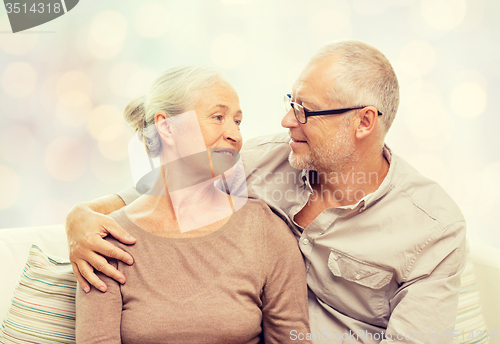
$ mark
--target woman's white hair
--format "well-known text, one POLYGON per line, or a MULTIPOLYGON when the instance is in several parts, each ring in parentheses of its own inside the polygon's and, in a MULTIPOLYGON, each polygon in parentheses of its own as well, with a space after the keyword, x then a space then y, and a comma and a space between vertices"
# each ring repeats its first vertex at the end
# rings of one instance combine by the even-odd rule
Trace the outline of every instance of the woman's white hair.
POLYGON ((399 87, 396 75, 389 61, 379 50, 368 44, 357 41, 343 41, 326 44, 311 58, 310 64, 326 59, 331 59, 335 61, 333 72, 335 80, 330 91, 330 98, 344 107, 366 106, 373 105, 383 114, 380 118, 382 124, 381 137, 383 139, 393 122, 399 105, 399 87))
POLYGON ((170 117, 192 110, 199 100, 200 95, 203 90, 219 82, 227 82, 223 74, 216 68, 209 66, 202 66, 190 65, 188 66, 180 66, 172 68, 162 73, 153 83, 149 91, 146 95, 138 97, 131 101, 124 109, 124 117, 126 121, 142 139, 150 156, 154 158, 160 155, 161 149, 161 141, 155 125, 155 114, 159 111, 164 111, 170 117))

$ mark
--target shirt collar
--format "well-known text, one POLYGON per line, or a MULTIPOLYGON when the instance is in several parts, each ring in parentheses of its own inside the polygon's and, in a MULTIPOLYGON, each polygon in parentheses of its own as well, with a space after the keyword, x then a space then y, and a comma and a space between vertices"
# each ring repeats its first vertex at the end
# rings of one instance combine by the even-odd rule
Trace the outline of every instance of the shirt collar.
POLYGON ((365 200, 364 201, 364 205, 360 209, 360 212, 371 206, 377 202, 382 198, 394 187, 395 177, 396 175, 395 170, 397 167, 397 163, 393 158, 393 154, 390 148, 384 143, 383 154, 384 158, 388 161, 389 165, 389 169, 387 174, 378 189, 372 193, 365 196, 361 201, 365 200))
POLYGON ((301 185, 302 186, 306 185, 310 186, 309 177, 309 170, 303 169, 301 173, 300 179, 301 185))
MULTIPOLYGON (((342 207, 338 207, 341 208, 350 209, 354 210, 359 209, 360 213, 377 202, 382 198, 392 189, 394 185, 395 175, 396 161, 393 161, 393 154, 390 148, 384 143, 383 154, 384 158, 388 161, 389 165, 389 170, 386 176, 377 190, 372 193, 367 195, 360 200, 356 204, 342 207)), ((310 183, 310 175, 309 170, 304 169, 301 173, 301 179, 300 177, 301 186, 306 187, 312 192, 312 187, 310 183)))

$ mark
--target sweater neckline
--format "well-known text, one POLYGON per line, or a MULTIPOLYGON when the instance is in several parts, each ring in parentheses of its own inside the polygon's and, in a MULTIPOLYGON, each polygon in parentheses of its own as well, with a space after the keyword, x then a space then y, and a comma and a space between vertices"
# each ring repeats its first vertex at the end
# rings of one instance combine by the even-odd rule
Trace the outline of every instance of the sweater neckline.
POLYGON ((194 237, 183 237, 179 238, 160 236, 152 233, 135 224, 128 216, 125 212, 125 206, 109 215, 119 224, 128 229, 132 229, 130 234, 148 238, 157 241, 175 243, 183 243, 187 244, 211 240, 220 236, 234 227, 240 215, 240 211, 246 206, 243 207, 234 212, 229 218, 227 222, 217 230, 207 234, 194 237))

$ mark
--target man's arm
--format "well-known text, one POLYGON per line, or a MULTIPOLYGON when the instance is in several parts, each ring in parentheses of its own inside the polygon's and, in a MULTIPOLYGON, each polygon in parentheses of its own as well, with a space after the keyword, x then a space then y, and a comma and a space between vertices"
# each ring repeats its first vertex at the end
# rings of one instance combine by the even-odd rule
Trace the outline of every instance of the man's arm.
POLYGON ((90 292, 90 284, 104 293, 107 289, 106 285, 94 272, 94 268, 121 283, 125 283, 125 276, 115 268, 109 264, 103 256, 114 258, 129 264, 133 264, 133 258, 127 253, 102 239, 110 234, 115 238, 125 244, 133 244, 136 240, 126 232, 111 218, 106 215, 125 206, 125 202, 118 195, 110 195, 88 202, 78 204, 71 209, 66 218, 65 224, 69 247, 70 259, 76 277, 79 283, 86 292, 90 292))
MULTIPOLYGON (((390 301, 392 313, 390 317, 386 333, 386 338, 396 341, 408 343, 451 343, 456 316, 460 286, 460 275, 464 268, 466 263, 465 230, 465 223, 461 221, 451 225, 446 230, 446 234, 440 237, 435 243, 423 248, 420 257, 416 260, 415 265, 410 275, 417 276, 429 275, 423 278, 416 278, 402 285, 400 289, 390 301), (442 259, 436 267, 435 258, 446 254, 443 260, 442 259), (412 339, 402 338, 406 335, 412 339), (433 266, 432 271, 428 269, 433 266)), ((391 340, 380 342, 390 344, 391 340)))

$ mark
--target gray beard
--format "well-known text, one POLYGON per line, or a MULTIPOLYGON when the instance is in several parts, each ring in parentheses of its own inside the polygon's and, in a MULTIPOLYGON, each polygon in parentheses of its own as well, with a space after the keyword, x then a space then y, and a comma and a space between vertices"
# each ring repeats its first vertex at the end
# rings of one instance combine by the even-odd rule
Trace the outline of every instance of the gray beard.
POLYGON ((344 171, 347 167, 352 165, 353 161, 357 160, 354 153, 355 149, 354 142, 349 138, 348 125, 344 125, 339 131, 336 136, 332 137, 321 146, 310 150, 305 156, 298 156, 291 150, 289 157, 289 162, 292 167, 300 170, 304 169, 327 173, 344 171))

